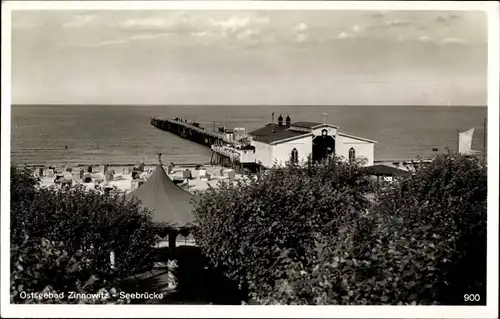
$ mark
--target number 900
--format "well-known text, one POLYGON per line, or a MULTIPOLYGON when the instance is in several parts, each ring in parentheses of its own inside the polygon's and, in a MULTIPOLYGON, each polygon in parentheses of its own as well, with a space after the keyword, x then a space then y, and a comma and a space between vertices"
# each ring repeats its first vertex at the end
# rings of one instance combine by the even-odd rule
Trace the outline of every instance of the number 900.
POLYGON ((464 301, 468 302, 477 301, 475 302, 480 301, 480 295, 478 294, 465 294, 464 297, 464 301))

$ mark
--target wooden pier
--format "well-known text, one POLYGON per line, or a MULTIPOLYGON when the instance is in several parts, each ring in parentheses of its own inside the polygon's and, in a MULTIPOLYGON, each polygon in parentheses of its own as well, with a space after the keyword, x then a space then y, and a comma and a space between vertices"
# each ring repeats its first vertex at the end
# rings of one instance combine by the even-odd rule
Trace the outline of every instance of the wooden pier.
POLYGON ((197 143, 211 148, 212 154, 210 161, 210 165, 220 165, 226 167, 241 168, 240 159, 240 154, 233 148, 239 144, 235 141, 226 137, 223 133, 215 132, 207 130, 194 123, 186 122, 180 119, 172 119, 174 118, 163 119, 151 118, 151 125, 162 130, 169 132, 197 143))
POLYGON ((227 147, 222 146, 212 145, 211 147, 212 151, 212 155, 210 161, 211 165, 220 165, 226 167, 236 167, 239 165, 241 166, 240 158, 240 154, 232 149, 227 147))
POLYGON ((167 118, 169 119, 162 119, 152 118, 151 121, 151 125, 162 130, 170 132, 183 138, 185 138, 200 144, 210 147, 213 145, 218 145, 229 144, 234 146, 238 143, 226 137, 224 134, 210 131, 196 125, 177 119, 167 118))

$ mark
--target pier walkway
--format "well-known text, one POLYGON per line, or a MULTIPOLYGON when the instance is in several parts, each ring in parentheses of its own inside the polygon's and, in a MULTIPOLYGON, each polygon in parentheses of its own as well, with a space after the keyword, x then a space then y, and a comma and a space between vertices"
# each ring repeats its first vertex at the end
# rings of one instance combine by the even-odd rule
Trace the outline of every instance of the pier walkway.
POLYGON ((208 131, 201 127, 193 125, 193 124, 177 120, 172 118, 163 119, 151 118, 151 125, 155 126, 155 127, 193 141, 206 146, 210 147, 213 145, 220 145, 227 144, 235 146, 238 143, 226 137, 224 134, 216 132, 208 131))

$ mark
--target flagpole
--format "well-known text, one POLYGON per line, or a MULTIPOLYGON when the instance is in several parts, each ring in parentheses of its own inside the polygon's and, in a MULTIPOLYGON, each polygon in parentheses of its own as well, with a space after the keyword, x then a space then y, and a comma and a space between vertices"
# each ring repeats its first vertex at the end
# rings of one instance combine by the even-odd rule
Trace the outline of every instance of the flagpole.
POLYGON ((457 124, 457 154, 459 154, 460 144, 460 134, 459 127, 457 124))

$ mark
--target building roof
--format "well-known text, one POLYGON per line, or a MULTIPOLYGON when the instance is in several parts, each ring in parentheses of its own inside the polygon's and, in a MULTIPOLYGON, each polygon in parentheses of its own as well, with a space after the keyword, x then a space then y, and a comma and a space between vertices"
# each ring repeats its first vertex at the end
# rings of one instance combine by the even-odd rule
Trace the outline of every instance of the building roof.
POLYGON ((401 175, 405 175, 410 174, 410 172, 406 171, 393 167, 385 165, 372 165, 374 166, 363 167, 362 170, 368 174, 370 175, 379 176, 388 176, 401 175))
POLYGON ((277 124, 270 123, 265 126, 261 128, 255 130, 249 133, 250 135, 254 136, 254 140, 260 142, 271 144, 279 141, 297 137, 302 136, 306 136, 311 133, 309 133, 294 131, 289 129, 285 126, 280 126, 277 124), (274 127, 274 132, 272 131, 274 127))
POLYGON ((243 150, 255 150, 255 147, 251 145, 245 145, 239 149, 243 150))
POLYGON ((378 143, 377 141, 368 139, 365 138, 352 135, 339 132, 337 132, 337 135, 343 136, 355 139, 372 143, 378 143))
POLYGON ((323 125, 323 123, 312 122, 300 121, 298 122, 294 122, 289 125, 292 126, 306 128, 314 128, 312 127, 323 125))
POLYGON ((170 179, 161 165, 158 165, 153 173, 145 183, 132 192, 128 194, 128 198, 135 198, 140 200, 142 206, 151 210, 153 214, 153 220, 158 223, 166 223, 172 226, 182 227, 188 225, 194 221, 193 206, 191 200, 196 196, 179 187, 170 179))
POLYGON ((290 124, 290 126, 298 127, 303 128, 312 129, 317 127, 324 126, 333 127, 338 129, 338 126, 337 126, 330 124, 324 123, 312 122, 298 121, 300 122, 295 122, 290 124))

